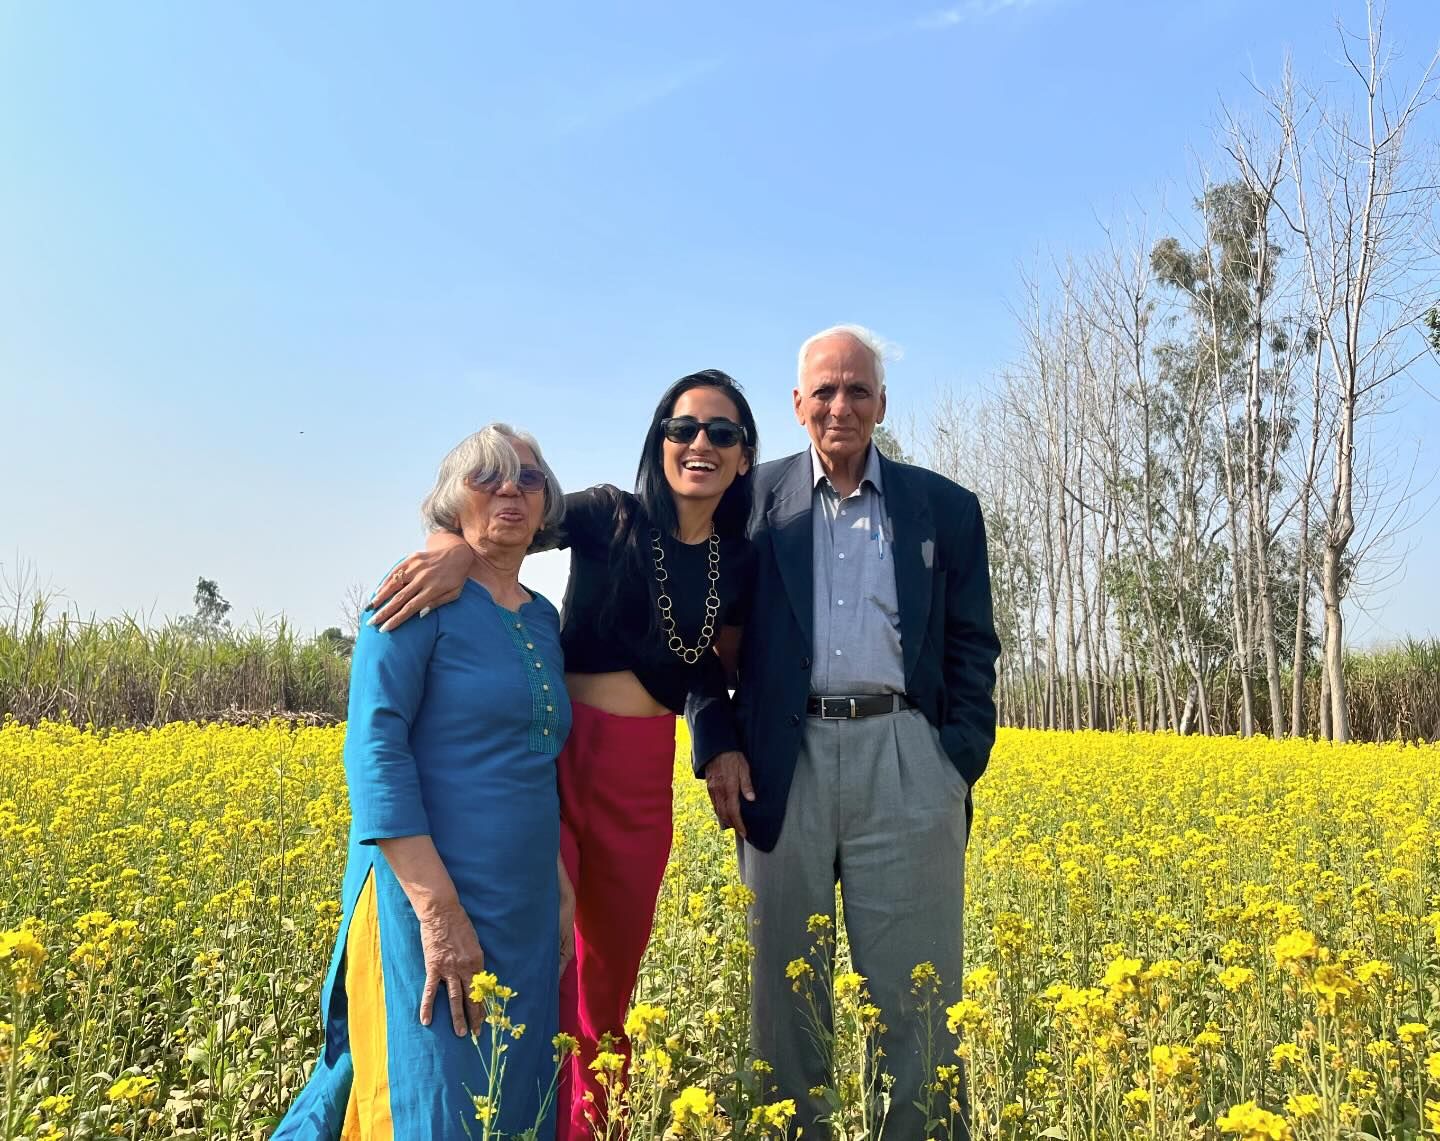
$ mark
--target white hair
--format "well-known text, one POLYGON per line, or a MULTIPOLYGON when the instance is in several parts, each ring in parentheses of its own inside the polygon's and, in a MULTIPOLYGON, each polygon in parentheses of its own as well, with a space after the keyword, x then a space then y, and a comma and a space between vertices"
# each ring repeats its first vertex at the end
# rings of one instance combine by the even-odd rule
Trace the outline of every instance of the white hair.
POLYGON ((427 531, 459 532, 459 512, 467 493, 467 479, 478 473, 510 480, 518 476, 523 464, 513 444, 523 443, 533 452, 536 466, 543 472, 545 479, 544 497, 545 512, 540 531, 549 531, 558 525, 564 515, 564 496, 558 481, 544 458, 538 443, 532 435, 503 423, 489 424, 462 440, 441 461, 434 485, 422 503, 420 512, 427 531))
POLYGON ((876 381, 883 391, 885 384, 885 362, 888 357, 899 357, 898 346, 892 345, 868 328, 854 324, 842 324, 827 328, 811 336, 801 345, 798 355, 797 375, 803 379, 806 358, 813 347, 820 340, 839 334, 849 335, 870 352, 873 359, 876 381))

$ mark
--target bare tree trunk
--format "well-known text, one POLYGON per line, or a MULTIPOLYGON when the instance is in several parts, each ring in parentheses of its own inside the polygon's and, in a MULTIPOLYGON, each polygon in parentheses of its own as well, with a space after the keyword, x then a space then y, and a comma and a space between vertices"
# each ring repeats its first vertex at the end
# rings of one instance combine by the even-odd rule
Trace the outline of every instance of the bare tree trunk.
POLYGON ((1337 440, 1337 460, 1336 487, 1331 506, 1331 525, 1327 532, 1321 571, 1321 584, 1326 630, 1324 668, 1329 681, 1331 741, 1345 742, 1350 740, 1346 680, 1343 668, 1342 561, 1355 527, 1350 505, 1352 501, 1354 408, 1353 396, 1342 404, 1341 425, 1337 440))
POLYGON ((1222 687, 1219 731, 1220 735, 1228 735, 1230 730, 1229 716, 1230 708, 1231 686, 1235 670, 1234 663, 1228 662, 1222 687))
POLYGON ((1050 727, 1044 723, 1042 714, 1041 697, 1039 692, 1038 651, 1040 644, 1038 630, 1038 598, 1032 590, 1029 612, 1029 647, 1026 660, 1027 675, 1031 680, 1027 685, 1028 702, 1027 717, 1027 728, 1050 727))
POLYGON ((1260 263, 1256 273, 1255 310, 1247 400, 1247 460, 1249 523, 1259 609, 1261 643, 1265 655, 1271 719, 1270 736, 1276 739, 1286 736, 1280 659, 1276 635, 1273 583, 1270 560, 1270 523, 1264 486, 1270 476, 1263 462, 1264 448, 1262 437, 1261 357, 1264 340, 1264 305, 1269 264, 1269 236, 1268 223, 1271 201, 1268 192, 1258 209, 1257 242, 1260 263))
POLYGON ((1199 665, 1195 674, 1194 683, 1201 734, 1210 735, 1213 731, 1213 723, 1209 701, 1209 696, 1206 691, 1205 680, 1208 673, 1206 660, 1202 651, 1199 665))
POLYGON ((1300 737, 1306 735, 1304 689, 1308 650, 1307 637, 1309 569, 1308 554, 1308 525, 1309 495, 1308 490, 1302 494, 1299 538, 1297 596, 1295 621, 1296 625, 1293 654, 1290 731, 1293 736, 1300 737))
POLYGON ((1197 708, 1197 700, 1203 689, 1197 680, 1192 676, 1183 710, 1181 715, 1177 732, 1182 736, 1186 736, 1190 734, 1193 722, 1193 718, 1197 708))
MULTIPOLYGON (((1318 706, 1320 725, 1319 735, 1322 740, 1333 740, 1332 725, 1332 709, 1330 701, 1330 682, 1331 674, 1328 668, 1322 668, 1318 706)), ((1327 622, 1322 641, 1322 662, 1328 658, 1328 642, 1331 633, 1327 622)))
MULTIPOLYGON (((1291 730, 1296 737, 1305 735, 1305 676, 1308 653, 1307 635, 1310 575, 1310 517, 1319 450, 1322 382, 1322 356, 1317 344, 1312 375, 1311 437, 1299 498, 1297 565, 1297 594, 1293 659, 1291 730)), ((1328 739, 1328 731, 1322 734, 1328 739)))
POLYGON ((1134 702, 1134 723, 1137 728, 1144 728, 1146 715, 1144 686, 1141 678, 1138 660, 1132 653, 1129 657, 1129 661, 1131 672, 1131 690, 1134 702))

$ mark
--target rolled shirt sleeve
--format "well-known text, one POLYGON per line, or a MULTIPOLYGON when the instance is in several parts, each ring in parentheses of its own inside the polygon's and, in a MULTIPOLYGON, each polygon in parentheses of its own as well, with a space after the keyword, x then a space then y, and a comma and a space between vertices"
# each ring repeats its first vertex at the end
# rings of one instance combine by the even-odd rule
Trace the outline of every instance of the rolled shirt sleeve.
POLYGON ((362 843, 431 832, 422 797, 416 760, 410 744, 411 729, 423 695, 427 671, 438 630, 438 615, 412 619, 390 633, 362 624, 353 653, 344 761, 351 806, 353 839, 362 843))

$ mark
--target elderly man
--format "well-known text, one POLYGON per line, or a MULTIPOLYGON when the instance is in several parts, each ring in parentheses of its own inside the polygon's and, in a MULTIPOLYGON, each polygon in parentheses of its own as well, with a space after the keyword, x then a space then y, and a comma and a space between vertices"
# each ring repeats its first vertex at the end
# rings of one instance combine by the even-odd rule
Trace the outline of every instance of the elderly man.
POLYGON ((807 1008, 786 977, 786 964, 811 953, 810 915, 835 916, 835 884, 840 886, 852 956, 886 1025, 880 1065, 892 1080, 885 1138, 924 1138, 927 1075, 922 1054, 924 1028, 911 993, 911 969, 926 961, 938 970, 944 1004, 961 994, 964 862, 973 784, 986 767, 995 732, 994 665, 1000 649, 993 625, 984 526, 975 495, 931 471, 888 460, 871 442, 887 406, 880 342, 864 328, 840 325, 809 338, 800 351, 794 411, 810 436, 811 448, 757 468, 752 529, 758 569, 753 603, 741 649, 734 719, 721 701, 691 701, 697 775, 704 776, 719 821, 737 830, 741 876, 755 896, 751 916, 755 946, 751 1012, 753 1050, 772 1065, 780 1096, 795 1098, 807 1136, 825 1134, 826 1100, 809 1092, 832 1081, 809 1028, 807 1008))

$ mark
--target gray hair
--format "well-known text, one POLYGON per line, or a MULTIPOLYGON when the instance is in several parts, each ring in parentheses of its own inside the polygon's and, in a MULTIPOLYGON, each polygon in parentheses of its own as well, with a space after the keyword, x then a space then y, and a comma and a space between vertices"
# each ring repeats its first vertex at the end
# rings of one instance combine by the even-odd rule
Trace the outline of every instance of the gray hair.
POLYGON ((495 421, 460 441, 442 460, 433 487, 422 503, 420 512, 427 531, 459 532, 459 511, 467 493, 467 479, 477 473, 493 473, 505 480, 516 479, 523 465, 513 444, 521 443, 529 447, 535 458, 535 465, 543 472, 545 479, 545 512, 540 531, 547 532, 557 527, 564 515, 564 498, 559 482, 544 458, 538 443, 531 434, 495 421))
POLYGON ((856 324, 842 324, 830 327, 812 335, 801 346, 798 355, 797 375, 803 377, 806 358, 815 343, 825 338, 839 334, 849 335, 870 352, 874 365, 876 380, 882 390, 885 386, 885 362, 888 357, 899 357, 898 346, 891 345, 870 329, 856 324))

